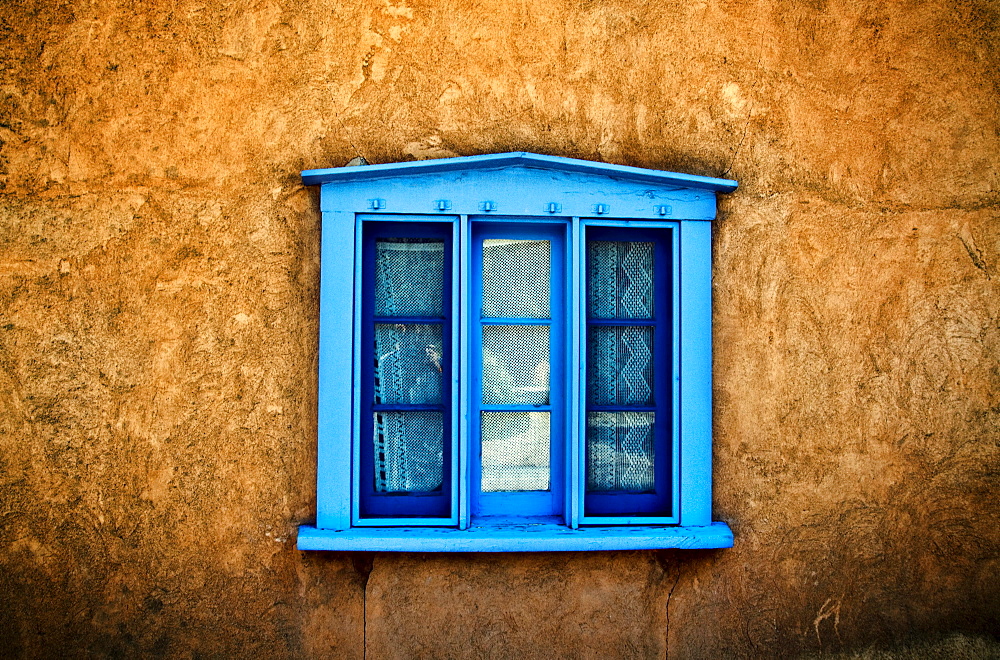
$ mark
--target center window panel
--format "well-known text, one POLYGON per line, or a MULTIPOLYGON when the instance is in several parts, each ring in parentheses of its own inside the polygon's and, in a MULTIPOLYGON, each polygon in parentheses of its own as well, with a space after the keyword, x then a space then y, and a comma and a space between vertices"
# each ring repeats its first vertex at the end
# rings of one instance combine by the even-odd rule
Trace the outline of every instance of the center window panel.
POLYGON ((565 503, 566 398, 565 283, 567 228, 566 223, 475 222, 472 227, 472 350, 474 382, 472 387, 470 496, 472 517, 545 517, 562 515, 565 503))

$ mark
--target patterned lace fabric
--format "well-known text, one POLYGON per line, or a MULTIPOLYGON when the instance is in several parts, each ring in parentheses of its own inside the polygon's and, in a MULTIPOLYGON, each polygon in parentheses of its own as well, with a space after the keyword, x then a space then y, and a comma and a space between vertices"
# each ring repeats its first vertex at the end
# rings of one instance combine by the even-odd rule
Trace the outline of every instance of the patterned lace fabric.
MULTIPOLYGON (((482 325, 482 404, 488 406, 523 405, 542 406, 550 404, 550 326, 546 324, 529 324, 522 321, 550 318, 552 245, 550 240, 484 239, 483 244, 483 298, 482 317, 486 319, 510 319, 510 323, 482 325)), ((550 411, 482 411, 481 416, 481 492, 547 491, 550 487, 550 411)))
POLYGON ((588 241, 588 314, 591 319, 653 319, 653 264, 654 242, 588 241))
POLYGON ((483 302, 482 317, 487 318, 520 318, 541 319, 550 318, 551 241, 542 240, 485 239, 483 243, 483 302))
POLYGON ((613 321, 620 319, 622 324, 589 324, 587 330, 587 398, 590 405, 627 408, 619 411, 590 412, 587 417, 586 433, 587 453, 587 488, 591 491, 645 492, 654 488, 654 458, 653 427, 656 416, 651 412, 627 411, 628 406, 650 406, 654 404, 654 361, 653 326, 629 325, 629 321, 654 319, 654 242, 588 241, 588 315, 591 320, 613 321))
POLYGON ((529 411, 501 412, 483 411, 481 415, 482 439, 482 463, 481 492, 520 491, 544 491, 550 488, 550 413, 529 411))
MULTIPOLYGON (((424 410, 399 410, 374 412, 374 486, 376 492, 430 492, 441 489, 443 479, 444 431, 442 413, 424 410)), ((376 323, 374 330, 374 402, 378 404, 442 404, 443 326, 439 323, 376 323)), ((416 317, 441 318, 444 311, 444 241, 429 239, 383 239, 376 242, 375 273, 375 315, 382 317, 416 317)))

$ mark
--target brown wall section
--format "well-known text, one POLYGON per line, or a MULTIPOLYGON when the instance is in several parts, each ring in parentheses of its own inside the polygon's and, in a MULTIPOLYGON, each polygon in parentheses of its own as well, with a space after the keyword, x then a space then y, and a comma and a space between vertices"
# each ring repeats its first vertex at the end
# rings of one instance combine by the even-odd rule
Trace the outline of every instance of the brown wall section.
POLYGON ((489 657, 756 657, 905 644, 951 632, 980 635, 1000 630, 1000 196, 1000 6, 989 2, 733 2, 355 0, 94 2, 5 2, 0 17, 0 648, 20 657, 363 657, 489 657), (358 152, 373 162, 521 150, 740 179, 740 190, 723 198, 715 233, 716 515, 734 526, 736 548, 715 552, 454 556, 304 554, 294 550, 295 525, 313 519, 319 199, 299 185, 299 169, 341 165, 358 152))

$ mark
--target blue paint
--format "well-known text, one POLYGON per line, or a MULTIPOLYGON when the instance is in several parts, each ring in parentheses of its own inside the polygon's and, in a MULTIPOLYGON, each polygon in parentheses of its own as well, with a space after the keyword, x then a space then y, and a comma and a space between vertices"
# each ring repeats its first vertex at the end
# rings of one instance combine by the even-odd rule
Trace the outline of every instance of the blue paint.
POLYGON ((498 210, 487 215, 520 216, 595 217, 594 206, 604 204, 607 212, 598 217, 614 219, 664 220, 657 207, 668 205, 673 209, 670 218, 712 220, 715 213, 715 193, 709 190, 694 188, 659 187, 642 182, 624 179, 610 179, 605 176, 557 171, 545 171, 523 167, 503 170, 477 170, 465 172, 423 173, 408 173, 404 176, 338 182, 324 184, 320 210, 354 209, 369 212, 368 201, 374 197, 385 200, 387 213, 439 215, 438 204, 443 198, 451 204, 450 214, 485 215, 480 206, 485 198, 495 201, 498 210), (562 209, 554 213, 549 211, 551 203, 557 203, 562 209))
POLYGON ((299 549, 410 551, 532 551, 731 547, 733 536, 726 525, 711 521, 711 222, 715 217, 715 194, 736 189, 733 181, 524 153, 515 153, 302 172, 305 184, 321 184, 323 220, 320 304, 317 525, 300 527, 299 549), (629 408, 656 412, 655 493, 586 493, 585 411, 612 411, 622 407, 588 405, 585 397, 587 328, 622 324, 621 320, 586 319, 586 237, 655 241, 658 317, 626 322, 654 328, 656 404, 629 408), (373 404, 373 330, 375 322, 437 323, 443 328, 442 403, 429 406, 445 415, 445 479, 440 492, 416 494, 375 494, 372 476, 372 413, 378 410, 416 410, 413 404, 373 404), (378 232, 401 236, 441 237, 446 244, 445 318, 374 316, 370 246, 378 232), (479 423, 481 410, 549 410, 552 442, 550 492, 480 494, 479 423), (486 236, 512 238, 546 237, 553 246, 551 319, 481 319, 480 246, 486 236), (551 398, 547 406, 482 406, 480 385, 482 328, 488 325, 549 325, 551 398))
POLYGON ((353 353, 352 348, 354 295, 354 219, 352 213, 323 213, 321 261, 322 265, 320 302, 318 428, 317 441, 317 526, 328 529, 345 529, 350 528, 352 420, 353 353))
POLYGON ((460 504, 464 499, 461 495, 464 483, 461 461, 464 451, 459 440, 462 436, 461 402, 461 330, 459 326, 462 320, 461 283, 460 271, 461 265, 462 226, 468 219, 463 215, 451 224, 452 265, 451 282, 451 342, 453 357, 451 361, 450 386, 451 428, 457 431, 452 433, 450 438, 445 438, 451 449, 451 497, 450 510, 452 514, 449 523, 463 529, 467 527, 462 518, 463 512, 460 504))
POLYGON ((578 216, 571 219, 568 278, 571 285, 569 306, 570 312, 570 336, 567 359, 570 371, 569 408, 567 418, 569 433, 569 448, 567 459, 567 509, 566 524, 572 529, 578 529, 582 514, 583 490, 585 481, 582 477, 586 472, 584 443, 585 433, 585 420, 583 412, 586 408, 585 393, 581 384, 584 365, 582 356, 585 315, 583 302, 585 263, 585 251, 583 247, 583 226, 578 216))
MULTIPOLYGON (((362 248, 364 219, 360 215, 355 216, 354 235, 355 240, 353 258, 354 269, 353 292, 354 299, 353 312, 353 332, 352 339, 354 371, 352 385, 352 442, 350 454, 351 478, 351 523, 357 525, 360 519, 360 472, 362 439, 360 422, 362 403, 359 395, 362 379, 361 358, 362 344, 361 340, 362 328, 362 281, 363 271, 362 248)), ((324 319, 321 315, 321 327, 324 319)))
MULTIPOLYGON (((653 405, 595 405, 585 400, 586 412, 650 412, 655 414, 653 429, 654 461, 654 489, 650 492, 586 492, 584 498, 584 522, 592 524, 633 524, 632 520, 655 519, 659 522, 676 522, 672 466, 679 460, 674 451, 672 420, 672 407, 674 380, 672 371, 673 323, 672 241, 674 232, 670 229, 640 229, 633 227, 586 226, 585 241, 640 241, 653 243, 654 278, 653 287, 653 319, 587 319, 586 328, 625 326, 650 327, 653 335, 653 405)), ((587 296, 585 285, 581 296, 587 296)), ((586 351, 586 339, 581 350, 586 351)))
MULTIPOLYGON (((471 284, 470 280, 471 228, 468 215, 462 215, 460 221, 460 260, 459 287, 460 291, 459 336, 459 379, 460 383, 459 406, 459 438, 466 439, 470 437, 471 381, 469 364, 471 359, 470 345, 471 325, 471 284)), ((459 528, 463 530, 470 526, 471 518, 471 509, 468 498, 470 466, 470 442, 458 442, 459 464, 459 528)))
POLYGON ((540 552, 563 551, 611 551, 665 549, 715 549, 733 547, 733 534, 726 523, 717 522, 706 526, 691 527, 667 526, 617 527, 584 527, 573 529, 557 524, 490 526, 473 526, 466 530, 435 528, 370 528, 339 531, 325 530, 303 525, 299 527, 297 545, 299 550, 401 552, 540 552))
POLYGON ((712 467, 712 337, 711 314, 711 225, 707 222, 689 222, 680 224, 680 252, 681 274, 680 297, 681 313, 680 362, 680 404, 681 498, 680 525, 708 525, 711 521, 712 467))
POLYGON ((469 497, 473 522, 484 516, 509 515, 542 516, 563 515, 565 508, 565 455, 566 441, 565 406, 565 382, 567 378, 565 363, 565 250, 567 227, 564 220, 545 218, 536 223, 476 223, 472 225, 471 298, 471 375, 470 427, 469 440, 470 454, 469 497), (481 413, 511 411, 548 412, 550 427, 550 489, 545 491, 483 493, 481 487, 481 413), (482 403, 482 345, 483 327, 488 325, 545 326, 549 327, 550 388, 548 405, 486 405, 482 403), (483 309, 483 241, 488 239, 549 240, 551 245, 550 319, 518 318, 483 318, 479 311, 483 309))
POLYGON ((549 172, 559 171, 573 173, 591 174, 618 179, 654 184, 663 187, 671 186, 702 189, 720 192, 732 192, 737 188, 737 182, 732 180, 677 173, 524 152, 505 153, 453 158, 383 164, 349 168, 345 167, 307 170, 301 173, 304 185, 318 185, 326 183, 376 179, 427 173, 462 172, 520 167, 535 168, 549 172))
POLYGON ((363 224, 361 251, 362 274, 361 297, 361 326, 359 360, 361 379, 359 390, 360 413, 356 427, 359 431, 358 444, 360 449, 358 474, 359 520, 378 518, 393 524, 401 524, 403 518, 438 519, 438 524, 452 519, 453 464, 451 392, 451 379, 446 376, 452 372, 452 222, 405 223, 369 221, 363 224), (402 493, 375 491, 374 428, 373 413, 390 412, 436 412, 442 416, 444 447, 442 487, 437 491, 402 493), (441 403, 375 403, 374 346, 374 328, 377 321, 393 323, 439 326, 442 330, 441 383, 441 403), (444 316, 421 316, 375 317, 375 261, 377 240, 386 238, 437 239, 443 241, 445 257, 441 290, 436 293, 442 300, 444 316))

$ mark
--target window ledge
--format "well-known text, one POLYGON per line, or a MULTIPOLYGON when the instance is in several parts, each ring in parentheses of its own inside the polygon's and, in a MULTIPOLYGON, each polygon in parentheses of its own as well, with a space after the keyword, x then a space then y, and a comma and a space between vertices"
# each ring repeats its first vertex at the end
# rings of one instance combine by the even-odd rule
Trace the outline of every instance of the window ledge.
POLYGON ((297 546, 301 550, 404 552, 511 552, 592 551, 667 549, 712 549, 733 547, 733 534, 725 522, 713 522, 710 526, 690 527, 592 527, 573 530, 561 525, 543 524, 475 527, 465 530, 438 528, 356 528, 341 531, 325 530, 303 525, 299 527, 297 546))

